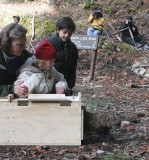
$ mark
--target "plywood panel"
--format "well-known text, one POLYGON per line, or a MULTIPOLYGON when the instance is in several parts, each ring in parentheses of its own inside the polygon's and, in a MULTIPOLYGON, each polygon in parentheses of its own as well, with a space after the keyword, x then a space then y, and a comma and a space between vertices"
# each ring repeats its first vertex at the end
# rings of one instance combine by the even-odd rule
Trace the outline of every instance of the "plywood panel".
POLYGON ((27 106, 18 106, 16 99, 10 103, 1 100, 0 113, 0 144, 3 145, 81 145, 82 129, 81 125, 82 121, 81 114, 81 105, 80 101, 73 101, 70 106, 60 106, 60 102, 29 102, 27 106))

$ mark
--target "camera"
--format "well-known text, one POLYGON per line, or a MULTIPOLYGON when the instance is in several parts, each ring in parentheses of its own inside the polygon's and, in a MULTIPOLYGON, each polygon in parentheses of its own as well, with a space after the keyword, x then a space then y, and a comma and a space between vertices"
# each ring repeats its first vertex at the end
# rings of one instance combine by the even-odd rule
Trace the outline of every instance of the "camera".
POLYGON ((132 22, 128 22, 128 26, 133 26, 133 22, 131 21, 132 22))
POLYGON ((100 12, 95 12, 94 16, 96 19, 104 17, 102 16, 104 15, 100 12))

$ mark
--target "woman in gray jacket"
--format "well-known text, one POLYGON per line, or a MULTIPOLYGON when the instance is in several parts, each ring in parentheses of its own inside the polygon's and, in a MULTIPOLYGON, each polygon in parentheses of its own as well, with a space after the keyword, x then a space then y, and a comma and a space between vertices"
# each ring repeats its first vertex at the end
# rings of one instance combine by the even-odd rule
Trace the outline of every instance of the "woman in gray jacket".
POLYGON ((28 94, 22 97, 27 97, 29 93, 30 94, 47 94, 52 92, 53 91, 53 87, 55 87, 56 94, 63 94, 68 87, 67 84, 66 80, 64 78, 63 74, 60 73, 53 67, 56 56, 56 51, 54 47, 50 44, 48 40, 45 40, 44 43, 40 44, 37 48, 36 50, 35 57, 32 57, 27 60, 24 65, 23 65, 18 69, 16 73, 18 76, 16 81, 14 82, 17 83, 20 81, 24 81, 23 85, 27 86, 28 88, 28 94))

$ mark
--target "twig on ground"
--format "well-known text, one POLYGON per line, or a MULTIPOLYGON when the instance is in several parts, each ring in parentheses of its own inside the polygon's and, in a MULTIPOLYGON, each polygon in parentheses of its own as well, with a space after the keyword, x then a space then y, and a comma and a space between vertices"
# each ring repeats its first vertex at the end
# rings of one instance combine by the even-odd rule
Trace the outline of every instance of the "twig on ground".
MULTIPOLYGON (((117 39, 121 42, 122 42, 121 38, 118 36, 117 32, 115 32, 116 34, 117 39)), ((115 31, 116 31, 112 25, 113 24, 108 23, 111 28, 115 31)))
POLYGON ((32 34, 31 38, 28 49, 30 48, 30 45, 33 49, 35 53, 35 49, 33 45, 32 44, 33 39, 35 35, 35 27, 34 26, 35 14, 33 14, 32 23, 32 34))

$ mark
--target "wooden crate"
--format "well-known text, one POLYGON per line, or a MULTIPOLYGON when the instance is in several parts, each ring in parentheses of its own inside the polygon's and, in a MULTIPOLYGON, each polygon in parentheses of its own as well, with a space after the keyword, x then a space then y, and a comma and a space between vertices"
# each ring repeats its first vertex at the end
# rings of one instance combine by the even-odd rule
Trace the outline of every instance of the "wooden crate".
POLYGON ((44 95, 32 94, 26 99, 22 99, 20 98, 11 100, 5 99, 0 99, 0 145, 81 145, 81 141, 83 138, 83 111, 81 108, 81 95, 74 96, 56 95, 48 94, 44 95))

